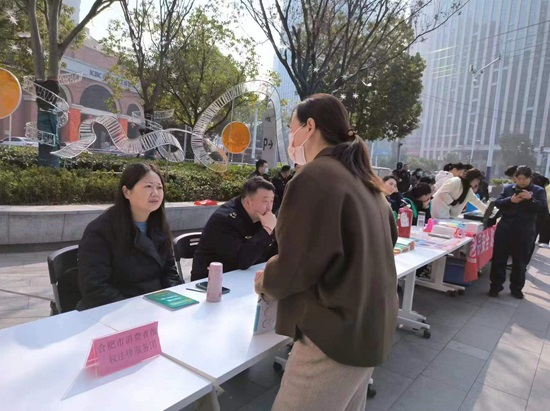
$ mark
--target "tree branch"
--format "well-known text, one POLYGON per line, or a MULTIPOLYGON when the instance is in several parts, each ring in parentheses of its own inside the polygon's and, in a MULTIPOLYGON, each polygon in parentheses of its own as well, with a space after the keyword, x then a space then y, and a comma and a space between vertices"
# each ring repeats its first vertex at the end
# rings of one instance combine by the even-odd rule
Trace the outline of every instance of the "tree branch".
POLYGON ((76 37, 85 27, 91 20, 113 4, 120 1, 125 4, 127 0, 95 0, 91 7, 89 11, 81 22, 77 25, 71 31, 63 41, 58 45, 57 49, 58 55, 62 56, 73 41, 76 37))

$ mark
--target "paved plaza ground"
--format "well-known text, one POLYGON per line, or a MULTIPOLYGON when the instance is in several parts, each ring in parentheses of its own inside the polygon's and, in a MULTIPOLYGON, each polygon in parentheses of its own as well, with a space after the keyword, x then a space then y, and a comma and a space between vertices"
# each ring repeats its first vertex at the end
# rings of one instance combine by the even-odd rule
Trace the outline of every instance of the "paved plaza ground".
MULTIPOLYGON (((368 411, 451 411, 455 410, 498 411, 548 411, 550 407, 550 249, 541 249, 531 263, 523 301, 513 299, 506 291, 497 299, 487 297, 488 283, 488 271, 461 296, 452 299, 443 293, 416 287, 414 307, 417 311, 428 316, 428 321, 432 326, 432 338, 426 339, 409 331, 398 330, 390 358, 374 372, 377 397, 367 402, 368 411)), ((49 251, 22 253, 0 253, 0 329, 49 316, 49 301, 52 297, 46 261, 49 251)), ((268 358, 222 385, 224 392, 220 398, 222 410, 258 411, 269 410, 279 387, 281 374, 272 369, 272 359, 268 358)), ((188 273, 191 267, 188 261, 184 266, 188 273)))

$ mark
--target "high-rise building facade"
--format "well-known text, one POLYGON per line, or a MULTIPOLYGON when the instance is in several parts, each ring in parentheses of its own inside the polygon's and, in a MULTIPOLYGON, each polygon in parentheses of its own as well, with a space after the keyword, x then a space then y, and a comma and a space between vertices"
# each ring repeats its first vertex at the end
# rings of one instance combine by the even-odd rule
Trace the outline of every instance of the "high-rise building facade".
POLYGON ((277 89, 280 98, 285 100, 286 104, 282 108, 283 113, 284 121, 289 122, 289 118, 293 109, 300 100, 300 99, 297 93, 296 88, 287 71, 276 55, 274 55, 273 64, 273 71, 278 75, 281 82, 277 89))
POLYGON ((404 141, 408 154, 442 161, 448 153, 456 152, 462 160, 471 162, 482 169, 486 167, 493 121, 494 149, 493 172, 501 173, 505 165, 500 162, 499 137, 506 134, 523 134, 529 136, 535 149, 538 165, 542 160, 539 147, 550 146, 550 125, 548 121, 550 105, 550 0, 471 0, 459 15, 455 15, 441 28, 426 36, 426 40, 415 47, 428 63, 423 80, 421 127, 404 141))
POLYGON ((63 0, 63 3, 68 6, 72 8, 73 8, 73 12, 71 16, 71 18, 76 25, 80 22, 80 12, 81 0, 63 0))

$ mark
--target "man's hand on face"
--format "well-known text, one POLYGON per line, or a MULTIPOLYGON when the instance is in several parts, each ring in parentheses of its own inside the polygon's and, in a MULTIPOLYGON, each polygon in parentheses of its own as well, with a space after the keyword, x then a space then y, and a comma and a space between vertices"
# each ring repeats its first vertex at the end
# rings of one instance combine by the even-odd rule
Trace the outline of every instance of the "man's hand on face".
POLYGON ((259 214, 259 219, 263 227, 267 227, 268 228, 272 231, 275 229, 277 221, 277 217, 270 211, 266 212, 268 213, 263 214, 259 214))

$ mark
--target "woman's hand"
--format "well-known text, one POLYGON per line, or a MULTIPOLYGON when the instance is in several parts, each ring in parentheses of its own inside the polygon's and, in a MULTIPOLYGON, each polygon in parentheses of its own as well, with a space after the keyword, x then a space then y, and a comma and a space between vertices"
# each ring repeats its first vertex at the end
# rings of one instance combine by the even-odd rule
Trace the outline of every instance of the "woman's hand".
POLYGON ((263 293, 263 281, 264 271, 262 270, 258 271, 257 271, 255 276, 254 283, 255 292, 260 295, 261 294, 263 293))
POLYGON ((261 270, 256 272, 255 278, 254 280, 255 292, 262 297, 265 301, 269 302, 274 301, 274 300, 275 299, 264 293, 263 288, 263 286, 264 272, 265 271, 261 270))

